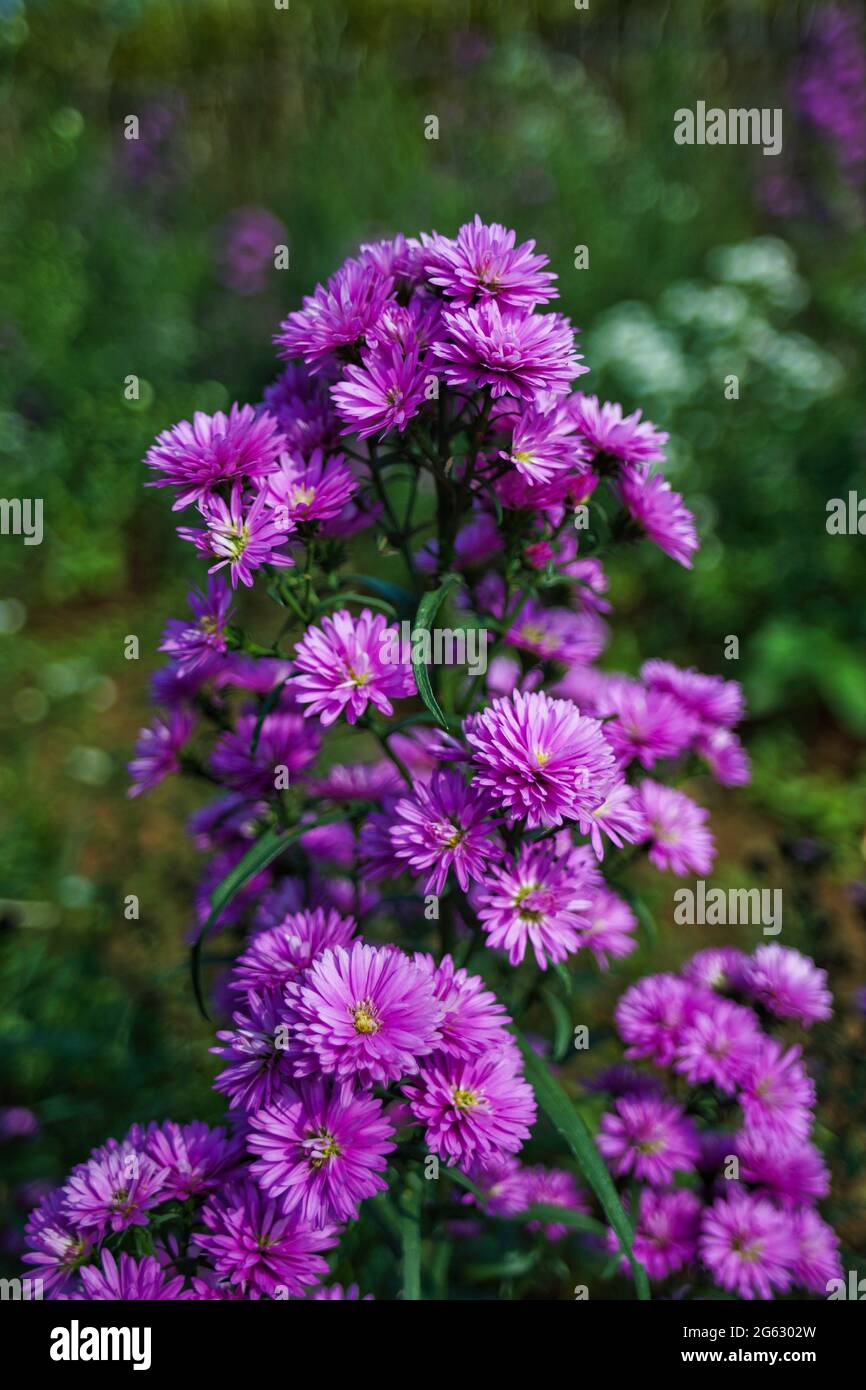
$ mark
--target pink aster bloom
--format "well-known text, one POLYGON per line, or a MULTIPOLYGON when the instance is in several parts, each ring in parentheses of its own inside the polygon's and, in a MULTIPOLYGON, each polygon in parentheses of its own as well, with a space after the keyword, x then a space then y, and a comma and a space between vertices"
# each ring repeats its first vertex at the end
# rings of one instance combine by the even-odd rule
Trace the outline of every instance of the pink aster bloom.
POLYGON ((740 1161, 740 1179, 763 1189, 763 1195, 773 1198, 784 1206, 798 1207, 815 1203, 828 1195, 830 1188, 829 1170, 819 1150, 812 1144, 804 1140, 773 1137, 762 1131, 756 1133, 746 1130, 736 1137, 735 1149, 740 1161))
POLYGON ((223 733, 215 745, 211 758, 211 768, 215 775, 231 789, 252 798, 272 793, 278 784, 285 785, 285 778, 302 771, 315 761, 322 741, 317 730, 310 727, 301 714, 276 709, 262 720, 257 740, 258 716, 253 713, 239 717, 235 731, 223 733))
POLYGON ((228 416, 218 411, 212 417, 197 411, 191 424, 185 421, 161 433, 146 455, 146 464, 166 475, 151 482, 150 486, 176 486, 181 489, 172 509, 179 510, 195 502, 209 499, 218 485, 257 482, 275 469, 278 453, 286 445, 275 419, 266 411, 256 412, 252 406, 234 404, 228 416))
POLYGON ((597 789, 613 768, 614 756, 601 731, 599 721, 582 717, 577 707, 569 701, 551 699, 541 691, 524 695, 516 691, 511 697, 496 700, 479 714, 469 717, 464 723, 465 736, 471 747, 478 785, 489 788, 513 821, 525 817, 528 828, 558 825, 591 810, 598 800, 597 789))
POLYGON ((245 949, 235 962, 230 985, 231 990, 247 992, 271 989, 280 990, 291 980, 296 978, 326 947, 348 946, 357 928, 354 917, 342 915, 333 908, 318 908, 287 913, 277 925, 258 932, 250 938, 245 949))
POLYGON ((602 1153, 612 1164, 616 1175, 632 1174, 637 1178, 657 1186, 668 1184, 676 1171, 693 1171, 699 1154, 697 1136, 692 1123, 678 1105, 654 1096, 631 1096, 616 1100, 612 1111, 602 1116, 597 1142, 602 1153))
POLYGON ((730 727, 742 719, 744 710, 743 692, 739 683, 699 672, 693 668, 684 669, 659 659, 645 661, 640 670, 641 679, 650 687, 672 694, 696 718, 706 724, 730 727))
POLYGON ((268 1200, 254 1183, 248 1180, 228 1187, 208 1200, 200 1213, 207 1232, 195 1235, 195 1242, 211 1259, 218 1275, 270 1297, 300 1296, 307 1286, 317 1283, 328 1267, 320 1252, 335 1245, 338 1237, 334 1225, 315 1229, 304 1223, 298 1211, 284 1215, 278 1203, 268 1200))
POLYGON ((195 589, 188 594, 188 599, 195 621, 169 619, 158 650, 169 653, 180 676, 215 667, 227 650, 226 630, 233 613, 232 594, 222 577, 210 576, 206 593, 195 589))
POLYGON ((436 234, 422 236, 424 272, 431 283, 444 291, 445 295, 461 307, 494 298, 502 308, 532 310, 536 304, 557 297, 557 291, 552 287, 557 275, 542 268, 549 263, 547 255, 535 253, 535 242, 531 240, 515 247, 516 233, 498 223, 484 224, 476 213, 473 222, 462 225, 454 239, 436 234))
POLYGON ((626 463, 643 465, 665 460, 664 447, 669 437, 667 433, 659 430, 649 421, 641 421, 641 410, 625 417, 619 404, 607 402, 600 404, 598 397, 577 391, 568 401, 568 410, 579 431, 598 453, 607 455, 626 463))
POLYGON ((513 416, 512 435, 509 448, 500 450, 500 457, 512 463, 522 478, 530 485, 549 482, 558 475, 575 472, 588 463, 590 453, 576 431, 574 423, 565 406, 560 403, 546 410, 534 405, 525 406, 518 415, 513 416))
POLYGON ((697 1012, 711 1001, 710 993, 672 974, 659 974, 643 978, 627 989, 620 999, 615 1012, 616 1024, 621 1037, 628 1044, 627 1055, 630 1059, 648 1058, 660 1066, 670 1065, 685 1034, 697 1012))
POLYGON ((153 1255, 136 1259, 125 1253, 120 1253, 117 1260, 109 1250, 103 1249, 100 1254, 100 1264, 81 1268, 82 1294, 72 1296, 87 1301, 176 1301, 193 1298, 192 1291, 185 1291, 183 1275, 172 1276, 153 1255))
POLYGON ((800 1060, 801 1048, 793 1047, 786 1050, 774 1039, 764 1038, 742 1079, 739 1098, 748 1130, 784 1139, 807 1139, 812 1125, 812 1113, 815 1103, 815 1088, 800 1060))
POLYGON ((378 712, 389 717, 393 714, 392 698, 407 698, 417 692, 411 666, 388 659, 396 642, 396 629, 389 629, 385 617, 365 609, 357 619, 346 609, 322 617, 320 626, 310 626, 296 648, 295 667, 301 673, 290 682, 299 701, 308 705, 307 716, 318 714, 323 725, 330 726, 344 712, 349 723, 354 724, 371 703, 378 712))
POLYGON ((633 1247, 635 1257, 644 1267, 650 1280, 662 1280, 697 1257, 702 1205, 697 1194, 687 1189, 660 1191, 645 1187, 641 1190, 633 1247))
POLYGON ((353 1089, 351 1084, 338 1084, 319 1079, 298 1082, 279 1101, 250 1117, 247 1144, 252 1153, 259 1156, 250 1168, 266 1195, 281 1199, 284 1212, 297 1211, 304 1222, 314 1226, 357 1219, 360 1201, 388 1187, 382 1175, 387 1166, 386 1155, 394 1149, 392 1126, 382 1112, 382 1100, 353 1089))
POLYGON ((263 1108, 279 1097, 294 1078, 299 1047, 290 1030, 288 1011, 274 991, 269 990, 260 994, 252 991, 248 994, 245 1009, 233 1014, 233 1028, 217 1031, 218 1044, 210 1049, 228 1064, 213 1083, 214 1089, 228 1097, 230 1107, 251 1110, 263 1108))
POLYGON ((509 310, 501 311, 496 301, 488 300, 475 307, 443 314, 445 337, 432 345, 432 352, 443 361, 447 383, 456 386, 489 387, 493 398, 509 395, 533 404, 539 393, 563 394, 569 390, 572 380, 589 369, 581 365, 574 343, 574 330, 569 321, 559 314, 529 315, 509 310))
POLYGON ((464 1167, 476 1160, 487 1161, 504 1154, 517 1152, 529 1135, 536 1111, 533 1092, 520 1071, 520 1060, 516 1048, 508 1047, 503 1050, 467 1060, 441 1055, 422 1068, 418 1079, 406 1086, 412 1113, 426 1125, 425 1143, 445 1160, 464 1167))
POLYGON ((163 1167, 131 1145, 125 1144, 96 1150, 90 1159, 76 1168, 63 1189, 67 1209, 77 1228, 101 1234, 107 1230, 119 1232, 132 1225, 143 1226, 148 1224, 147 1211, 167 1198, 166 1186, 167 1174, 163 1167))
POLYGON ((239 1165, 243 1155, 243 1139, 239 1136, 229 1136, 223 1128, 212 1128, 197 1120, 183 1126, 168 1120, 161 1125, 151 1124, 146 1131, 145 1152, 165 1173, 165 1196, 184 1200, 210 1191, 223 1184, 239 1165))
POLYGON ((787 1216, 779 1212, 767 1199, 734 1190, 730 1195, 719 1199, 704 1213, 700 1241, 700 1257, 717 1284, 744 1299, 772 1300, 775 1292, 786 1292, 793 1282, 792 1264, 796 1257, 797 1245, 787 1216))
POLYGON ((623 765, 635 758, 648 771, 657 761, 676 757, 687 748, 695 734, 695 723, 673 697, 663 692, 647 689, 635 682, 611 682, 607 689, 605 713, 617 716, 605 724, 605 735, 623 765))
POLYGON ((327 1286, 320 1286, 315 1288, 306 1296, 309 1301, 374 1301, 373 1294, 360 1295, 359 1285, 353 1284, 345 1287, 338 1283, 327 1286))
POLYGON ((721 785, 729 787, 747 785, 751 779, 751 766, 749 757, 737 736, 727 728, 715 728, 701 732, 695 743, 695 750, 707 763, 713 776, 721 785))
POLYGON ((715 843, 706 823, 709 814, 682 791, 645 779, 637 788, 639 804, 646 823, 646 839, 650 842, 649 859, 660 871, 668 870, 680 876, 695 873, 702 875, 709 873, 715 857, 715 843))
POLYGON ((726 1094, 733 1094, 752 1062, 763 1037, 753 1011, 729 1001, 711 997, 705 1008, 701 1008, 683 1031, 674 1064, 675 1070, 683 1074, 692 1085, 710 1081, 726 1094))
POLYGON ((244 501, 240 484, 235 484, 228 503, 215 494, 199 506, 206 524, 206 531, 184 527, 178 528, 178 534, 184 539, 191 541, 199 551, 217 556, 217 563, 210 567, 210 574, 228 565, 233 589, 240 582, 250 588, 253 583, 254 571, 266 564, 290 568, 295 561, 282 551, 289 532, 294 530, 294 522, 281 528, 274 525, 271 511, 266 508, 267 495, 264 489, 258 492, 250 505, 244 501))
POLYGON ((282 373, 264 392, 264 404, 279 423, 288 451, 310 457, 316 449, 322 449, 326 455, 337 451, 339 439, 339 424, 333 410, 328 388, 321 380, 310 375, 306 367, 299 363, 289 363, 282 373))
POLYGON ((827 1020, 832 1014, 832 996, 827 987, 827 973, 817 967, 811 959, 795 949, 773 943, 758 947, 750 960, 746 975, 745 986, 748 993, 776 1017, 795 1019, 806 1027, 817 1021, 827 1020))
POLYGON ((811 1208, 804 1208, 793 1214, 791 1231, 796 1247, 793 1268, 793 1280, 795 1284, 817 1294, 829 1295, 831 1279, 844 1279, 844 1272, 839 1253, 840 1239, 829 1225, 811 1208))
POLYGON ((466 1058, 497 1050, 510 1041, 505 1026, 511 1021, 503 1006, 491 991, 487 990, 481 977, 469 974, 465 968, 456 969, 450 955, 445 955, 438 967, 430 955, 416 953, 414 959, 419 969, 429 977, 434 993, 445 1011, 439 1026, 441 1038, 438 1048, 455 1057, 466 1058))
POLYGON ((425 362, 420 359, 417 346, 413 345, 405 351, 396 343, 386 341, 363 354, 361 366, 347 365, 340 382, 331 388, 331 394, 337 411, 344 423, 343 434, 355 433, 362 439, 378 433, 383 436, 391 430, 404 431, 409 420, 418 414, 426 399, 426 386, 430 372, 425 362))
POLYGON ((632 953, 638 947, 634 937, 637 927, 637 918, 629 905, 617 894, 605 888, 598 890, 592 895, 590 905, 586 911, 581 937, 581 945, 590 949, 603 970, 609 967, 609 958, 620 959, 632 953))
POLYGON ((646 824, 641 803, 634 788, 625 783, 618 771, 613 770, 600 783, 600 797, 596 804, 582 810, 578 817, 580 832, 590 835, 593 851, 600 861, 604 855, 604 836, 616 846, 620 847, 625 843, 636 843, 645 838, 646 824))
POLYGON ((692 513, 685 507, 681 495, 672 490, 669 483, 659 474, 649 476, 631 465, 625 465, 618 484, 620 496, 632 519, 657 546, 687 569, 692 569, 692 556, 700 547, 692 513))
POLYGON ((187 742, 196 724, 195 716, 190 712, 180 709, 174 709, 166 716, 156 716, 151 725, 140 730, 134 757, 127 767, 133 781, 126 795, 133 797, 152 790, 169 775, 179 770, 181 750, 187 742))
POLYGON ((477 900, 477 913, 491 949, 506 949, 510 965, 519 965, 530 946, 540 969, 545 970, 549 961, 558 962, 577 951, 582 943, 581 933, 586 925, 591 894, 574 869, 569 854, 561 855, 550 841, 536 844, 523 844, 513 862, 491 870, 477 900))
POLYGON ((466 893, 470 882, 483 876, 491 862, 501 857, 502 849, 498 834, 491 819, 492 799, 489 792, 468 786, 456 769, 444 769, 434 774, 430 782, 416 786, 412 795, 398 800, 393 811, 390 838, 398 860, 405 861, 413 874, 429 871, 425 889, 427 893, 441 894, 449 872, 452 868, 461 889, 466 893))
POLYGON ((316 448, 308 455, 286 452, 280 455, 277 470, 267 480, 265 489, 268 503, 273 509, 273 520, 280 529, 287 531, 299 523, 332 519, 338 516, 358 488, 358 482, 344 455, 339 453, 325 454, 321 448, 316 448))
POLYGON ((395 947, 374 947, 355 941, 350 948, 327 949, 311 966, 301 982, 288 985, 286 993, 293 1011, 296 1034, 316 1058, 319 1068, 343 1081, 357 1078, 361 1085, 384 1084, 418 1070, 420 1059, 431 1053, 440 1041, 439 1025, 445 1010, 435 995, 429 977, 395 947))
POLYGON ((329 279, 326 286, 318 285, 313 295, 304 297, 302 309, 292 313, 283 322, 274 340, 284 357, 302 356, 314 375, 340 353, 363 344, 367 333, 376 323, 389 298, 393 283, 390 277, 379 274, 369 262, 350 259, 329 279))
POLYGON ((721 992, 742 988, 750 958, 743 952, 733 947, 715 947, 698 952, 685 963, 682 970, 684 978, 708 989, 721 992))
POLYGON ((53 1296, 70 1289, 81 1267, 91 1259, 92 1243, 98 1241, 96 1230, 84 1235, 80 1229, 77 1217, 68 1211, 63 1190, 57 1189, 46 1195, 28 1217, 25 1229, 27 1252, 22 1257, 22 1262, 28 1266, 28 1276, 43 1281, 45 1293, 51 1290, 53 1296))
POLYGON ((593 612, 576 613, 570 609, 546 606, 534 598, 528 598, 520 607, 506 635, 506 640, 516 648, 528 651, 544 660, 554 660, 569 664, 589 664, 599 656, 605 645, 606 629, 604 622, 593 612))
MULTIPOLYGON (((524 1184, 527 1206, 533 1204, 557 1207, 589 1215, 590 1205, 585 1192, 578 1185, 573 1175, 566 1170, 548 1168, 543 1165, 535 1165, 524 1170, 524 1184)), ((532 1232, 542 1230, 546 1239, 552 1241, 562 1240, 575 1229, 571 1226, 562 1222, 553 1223, 530 1220, 525 1228, 532 1232)))

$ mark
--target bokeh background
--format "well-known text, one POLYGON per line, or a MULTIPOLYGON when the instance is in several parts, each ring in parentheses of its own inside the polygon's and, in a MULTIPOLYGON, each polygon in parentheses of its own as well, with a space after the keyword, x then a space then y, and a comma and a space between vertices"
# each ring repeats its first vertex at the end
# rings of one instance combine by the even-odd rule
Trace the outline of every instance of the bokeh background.
MULTIPOLYGON (((127 802, 125 764, 146 709, 159 632, 201 570, 191 549, 176 542, 165 496, 145 489, 141 457, 154 434, 176 420, 259 397, 277 370, 270 338, 278 320, 363 239, 430 228, 450 233, 477 211, 536 239, 560 277, 560 306, 582 327, 592 389, 646 412, 672 435, 670 476, 698 516, 704 543, 691 576, 645 546, 612 570, 613 664, 630 668, 651 654, 741 679, 748 695, 752 787, 716 795, 702 784, 720 844, 715 884, 784 888, 784 942, 806 949, 831 975, 837 1014, 815 1032, 810 1052, 824 1100, 819 1133, 833 1162, 834 1194, 825 1214, 844 1233, 846 1268, 866 1246, 866 1002, 866 869, 863 838, 866 815, 866 537, 827 535, 827 500, 866 488, 863 347, 866 336, 866 64, 860 7, 687 0, 592 0, 588 12, 561 0, 291 0, 286 10, 267 0, 0 0, 0 449, 4 497, 43 497, 46 534, 40 547, 0 536, 0 802, 0 1020, 3 1261, 13 1269, 25 1209, 103 1137, 147 1118, 218 1118, 209 1030, 192 1005, 183 940, 200 863, 180 831, 196 793, 167 784, 151 800, 127 802), (673 142, 673 111, 701 100, 720 106, 782 107, 785 149, 777 159, 751 147, 683 148, 673 142), (274 269, 274 244, 289 246, 289 269, 274 269), (140 920, 124 919, 127 895, 139 895, 140 920), (574 269, 576 246, 589 247, 589 269, 574 269), (439 140, 424 139, 427 116, 439 118, 439 140), (139 660, 124 658, 127 636, 140 639, 139 660), (739 377, 739 399, 725 399, 727 375, 739 377), (729 635, 739 637, 739 660, 723 657, 729 635), (125 139, 129 115, 138 117, 139 139, 125 139)), ((645 886, 653 916, 626 967, 586 989, 587 1020, 603 1026, 626 979, 676 963, 718 938, 754 947, 756 931, 673 926, 672 887, 653 876, 645 886)))

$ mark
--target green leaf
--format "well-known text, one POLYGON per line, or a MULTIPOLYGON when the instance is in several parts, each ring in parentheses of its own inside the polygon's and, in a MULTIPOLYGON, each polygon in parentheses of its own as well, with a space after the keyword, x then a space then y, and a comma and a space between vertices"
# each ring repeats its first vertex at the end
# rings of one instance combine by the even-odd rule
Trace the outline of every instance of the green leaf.
POLYGON ((544 1061, 537 1055, 518 1029, 512 1026, 511 1031, 515 1037, 523 1057, 526 1075, 533 1087, 538 1104, 568 1143, 586 1179, 596 1195, 631 1267, 639 1299, 647 1300, 651 1297, 646 1273, 632 1253, 633 1232, 612 1180, 590 1133, 577 1110, 544 1061))
POLYGON ((361 586, 368 589, 391 602, 402 616, 410 617, 415 607, 415 595, 405 588, 392 582, 373 576, 351 573, 344 576, 347 581, 361 586))
POLYGON ((410 1213, 404 1213, 401 1217, 402 1269, 402 1296, 405 1301, 417 1301, 421 1299, 421 1242, 419 1214, 417 1210, 410 1213))
POLYGON ((358 603, 378 609, 386 613, 391 618, 397 618, 397 612, 393 604, 385 599, 349 591, 335 594, 324 599, 317 604, 313 616, 318 616, 329 609, 344 603, 358 603))
POLYGON ((573 1034, 570 1014, 563 1002, 554 991, 544 988, 543 993, 553 1018, 554 1024, 554 1032, 553 1055, 555 1061, 560 1062, 567 1054, 573 1034))
POLYGON ((313 821, 287 830, 272 828, 265 832, 251 847, 239 862, 214 890, 210 899, 211 909, 191 948, 190 965, 193 989, 198 1006, 204 1018, 209 1019, 202 995, 200 972, 202 945, 210 930, 224 910, 246 883, 269 864, 290 845, 310 829, 345 818, 345 811, 333 811, 313 821))
MULTIPOLYGON (((460 575, 452 573, 445 575, 438 588, 424 595, 418 607, 414 625, 415 630, 429 630, 438 611, 447 593, 457 584, 461 582, 460 575)), ((441 727, 447 731, 449 727, 448 721, 433 692, 428 667, 422 660, 415 658, 413 653, 412 662, 418 693, 441 727)))

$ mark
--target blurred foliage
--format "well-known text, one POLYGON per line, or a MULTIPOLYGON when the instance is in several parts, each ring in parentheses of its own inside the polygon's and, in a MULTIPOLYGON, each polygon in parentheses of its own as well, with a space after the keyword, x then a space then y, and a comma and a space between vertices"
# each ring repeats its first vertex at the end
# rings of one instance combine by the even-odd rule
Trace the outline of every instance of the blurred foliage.
MULTIPOLYGON (((178 829, 193 803, 184 789, 164 789, 153 802, 126 804, 123 765, 146 707, 146 683, 165 616, 178 615, 199 562, 176 543, 165 495, 146 490, 141 458, 154 433, 179 419, 256 398, 277 369, 269 338, 281 316, 361 241, 399 229, 453 230, 477 211, 535 238, 560 276, 561 306, 583 328, 592 389, 645 411, 671 434, 671 478, 698 515, 705 543, 691 576, 642 547, 612 579, 616 614, 612 660, 628 666, 653 653, 743 679, 753 716, 754 787, 717 798, 721 874, 807 875, 790 938, 833 968, 844 1021, 826 1046, 829 1070, 862 1049, 863 1022, 850 1012, 851 988, 865 973, 863 925, 840 886, 863 875, 866 703, 862 538, 826 534, 826 502, 863 485, 866 246, 861 213, 816 147, 808 169, 821 186, 822 217, 773 218, 761 196, 771 162, 756 148, 681 148, 672 141, 673 110, 709 96, 721 105, 784 106, 786 140, 796 127, 789 77, 810 7, 794 3, 594 0, 588 12, 565 0, 294 0, 287 10, 248 0, 0 0, 0 438, 5 496, 44 498, 45 542, 37 548, 0 536, 0 640, 3 652, 0 862, 4 960, 0 1034, 9 1102, 33 1104, 42 1128, 37 1138, 11 1140, 1 1196, 13 1206, 25 1178, 57 1179, 95 1143, 137 1118, 216 1116, 206 1029, 191 1010, 181 943, 197 866, 178 829), (233 294, 219 272, 227 219, 243 206, 264 207, 286 226, 291 268, 269 271, 261 293, 233 294), (124 920, 124 898, 140 895, 141 921, 124 920), (123 660, 126 635, 140 637, 141 660, 123 660), (739 662, 724 662, 727 636, 740 638, 739 662), (804 839, 817 848, 817 865, 798 861, 804 839), (439 117, 439 140, 424 140, 427 115, 439 117), (574 269, 575 247, 586 245, 590 269, 574 269), (139 141, 123 138, 129 115, 139 118, 139 141)), ((669 888, 656 885, 651 904, 660 929, 624 971, 591 988, 593 1017, 607 1019, 625 978, 673 963, 708 941, 673 932, 669 888)), ((520 1270, 520 1234, 510 1231, 512 1278, 537 1287, 538 1271, 520 1270)), ((838 1155, 846 1184, 864 1163, 856 1146, 838 1155)))

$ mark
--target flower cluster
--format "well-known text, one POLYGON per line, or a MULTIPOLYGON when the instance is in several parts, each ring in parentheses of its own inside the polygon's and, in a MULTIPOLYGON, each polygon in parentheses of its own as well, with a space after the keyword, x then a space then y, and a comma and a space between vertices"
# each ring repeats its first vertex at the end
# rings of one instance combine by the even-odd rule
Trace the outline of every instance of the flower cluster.
POLYGON ((716 1285, 744 1299, 766 1299, 795 1288, 826 1296, 829 1281, 841 1276, 837 1237, 817 1212, 817 1203, 829 1193, 829 1172, 811 1138, 816 1092, 798 1046, 777 1034, 784 1023, 808 1027, 831 1016, 831 999, 824 972, 796 950, 771 943, 748 955, 733 948, 707 949, 690 958, 680 974, 647 976, 625 992, 616 1011, 616 1024, 630 1059, 664 1069, 665 1079, 625 1067, 593 1084, 610 1092, 613 1102, 601 1119, 598 1146, 617 1177, 638 1183, 634 1251, 653 1280, 675 1275, 684 1282, 698 1265, 716 1285))
MULTIPOLYGON (((197 1185, 184 1192, 171 1176, 176 1128, 138 1132, 96 1154, 32 1220, 33 1262, 61 1267, 64 1295, 109 1297, 92 1289, 168 1289, 166 1297, 294 1297, 321 1279, 329 1251, 369 1198, 386 1203, 422 1155, 463 1176, 491 1218, 552 1205, 584 1213, 590 1200, 570 1172, 520 1158, 537 1110, 510 1015, 535 1008, 552 975, 567 979, 575 955, 603 969, 637 949, 638 914, 623 873, 632 858, 677 875, 709 872, 716 852, 706 810, 679 783, 707 775, 729 788, 748 781, 750 764, 734 729, 745 713, 738 683, 652 658, 631 674, 603 668, 609 617, 607 551, 645 538, 687 569, 699 548, 693 516, 662 474, 668 435, 641 414, 574 388, 586 371, 571 321, 548 305, 558 296, 546 257, 510 230, 475 218, 452 238, 434 233, 365 245, 282 322, 275 341, 287 363, 261 402, 166 428, 146 462, 188 516, 178 532, 208 561, 208 580, 190 594, 191 617, 168 622, 152 693, 161 712, 142 734, 130 767, 133 795, 180 771, 219 789, 188 827, 206 859, 189 940, 223 932, 230 968, 211 983, 221 1069, 214 1085, 228 1103, 232 1137, 184 1139, 197 1185), (477 668, 415 652, 438 612, 480 641, 485 659, 477 668), (273 630, 256 641, 243 628, 239 587, 261 582, 275 605, 273 630), (373 527, 388 576, 366 574, 355 535, 373 527)), ((807 994, 816 1019, 827 1005, 808 970, 767 948, 750 965, 751 1007, 713 994, 710 980, 644 981, 624 997, 618 1022, 632 1049, 744 1108, 743 1146, 755 1133, 773 1081, 727 1065, 749 1049, 802 1102, 798 1134, 806 1145, 813 1091, 796 1057, 761 1035, 754 1008, 800 1019, 807 994)), ((619 1095, 599 1140, 615 1171, 644 1183, 638 1235, 670 1225, 682 1247, 696 1193, 673 1183, 700 1170, 699 1132, 677 1099, 645 1088, 619 1095)), ((569 1225, 527 1217, 555 1240, 569 1225)), ((745 1196, 775 1211, 775 1196, 745 1196)))

